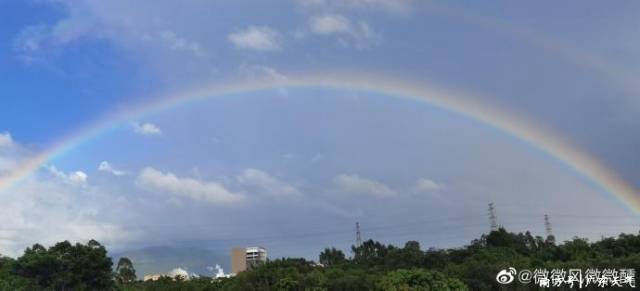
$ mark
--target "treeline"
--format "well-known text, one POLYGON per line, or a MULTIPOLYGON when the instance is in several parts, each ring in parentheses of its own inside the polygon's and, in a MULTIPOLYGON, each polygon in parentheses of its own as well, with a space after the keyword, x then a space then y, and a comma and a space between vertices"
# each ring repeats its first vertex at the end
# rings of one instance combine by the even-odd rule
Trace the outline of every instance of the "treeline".
MULTIPOLYGON (((114 267, 103 246, 94 241, 84 244, 59 243, 49 248, 37 245, 27 249, 22 257, 14 259, 4 257, 0 259, 0 290, 399 290, 538 290, 534 286, 521 284, 501 285, 496 282, 496 273, 511 266, 517 269, 587 269, 591 268, 630 269, 640 270, 640 235, 622 234, 616 238, 606 238, 594 243, 578 238, 557 245, 553 237, 544 238, 526 233, 511 233, 501 228, 479 238, 462 248, 423 250, 417 241, 409 241, 403 246, 386 245, 369 239, 358 246, 353 246, 348 257, 343 251, 333 248, 327 248, 320 253, 318 263, 300 259, 278 259, 228 279, 215 279, 204 277, 187 280, 165 278, 155 281, 137 282, 133 263, 124 257, 114 267)), ((601 290, 592 285, 582 290, 601 290)))

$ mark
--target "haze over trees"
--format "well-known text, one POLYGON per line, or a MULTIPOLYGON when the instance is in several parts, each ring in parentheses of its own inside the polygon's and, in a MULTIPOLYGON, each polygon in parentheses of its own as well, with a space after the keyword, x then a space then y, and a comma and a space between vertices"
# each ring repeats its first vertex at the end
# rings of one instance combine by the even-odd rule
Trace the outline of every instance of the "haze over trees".
MULTIPOLYGON (((325 248, 319 255, 319 264, 300 258, 286 258, 273 260, 250 271, 243 272, 232 278, 215 279, 204 276, 187 280, 164 277, 156 281, 142 282, 136 279, 134 262, 122 257, 114 267, 104 247, 94 240, 84 244, 72 244, 64 241, 48 248, 38 244, 26 249, 24 254, 16 259, 0 256, 0 290, 399 290, 505 290, 496 281, 496 275, 500 270, 510 267, 519 269, 552 268, 586 268, 640 269, 640 234, 622 234, 615 238, 606 238, 593 243, 579 237, 557 245, 552 237, 544 238, 528 233, 511 233, 501 228, 472 241, 469 245, 460 248, 423 250, 418 242, 410 241, 401 246, 386 245, 378 241, 367 240, 358 246, 353 246, 349 257, 341 250, 334 248, 325 248)), ((509 285, 509 290, 533 290, 532 286, 509 285)), ((598 290, 590 287, 583 290, 598 290)))

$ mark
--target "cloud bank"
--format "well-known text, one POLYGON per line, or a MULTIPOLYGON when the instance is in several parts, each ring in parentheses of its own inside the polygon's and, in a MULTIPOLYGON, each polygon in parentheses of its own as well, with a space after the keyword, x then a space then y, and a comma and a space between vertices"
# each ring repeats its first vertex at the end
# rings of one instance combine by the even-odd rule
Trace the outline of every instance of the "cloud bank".
POLYGON ((152 123, 142 123, 134 122, 133 124, 132 122, 132 127, 135 133, 146 136, 160 135, 162 132, 160 128, 156 125, 152 123))
POLYGON ((384 198, 385 197, 395 197, 399 194, 383 183, 373 180, 361 177, 357 175, 342 174, 334 178, 334 183, 338 186, 339 190, 349 193, 354 194, 371 196, 384 198))
POLYGON ((300 191, 293 186, 274 177, 263 171, 249 168, 249 169, 244 170, 242 174, 236 177, 241 185, 254 189, 261 193, 274 197, 296 197, 302 195, 300 191))
POLYGON ((235 32, 228 35, 228 40, 238 48, 260 51, 277 51, 281 50, 280 35, 278 32, 271 28, 266 26, 251 26, 246 29, 235 32))
POLYGON ((180 198, 186 198, 197 201, 205 202, 216 205, 221 205, 237 203, 244 201, 244 197, 240 194, 234 193, 225 188, 222 184, 216 182, 202 181, 196 179, 179 177, 169 172, 164 173, 151 167, 146 167, 140 173, 136 179, 136 183, 142 188, 148 191, 165 193, 180 198))

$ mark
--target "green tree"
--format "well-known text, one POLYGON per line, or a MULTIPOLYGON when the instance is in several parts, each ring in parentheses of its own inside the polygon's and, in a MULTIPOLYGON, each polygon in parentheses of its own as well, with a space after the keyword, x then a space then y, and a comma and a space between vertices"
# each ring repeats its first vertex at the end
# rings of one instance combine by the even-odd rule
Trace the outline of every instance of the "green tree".
POLYGON ((325 269, 326 283, 325 287, 329 290, 336 291, 366 291, 375 289, 375 284, 380 277, 381 274, 375 271, 366 269, 358 266, 343 266, 335 268, 325 269))
POLYGON ((121 284, 125 284, 130 283, 136 280, 136 272, 132 262, 129 258, 125 257, 121 257, 118 262, 116 269, 116 277, 117 281, 121 284))
POLYGON ((383 265, 386 256, 390 249, 393 249, 393 246, 387 246, 377 241, 369 239, 361 244, 360 246, 352 246, 352 250, 354 254, 353 260, 356 264, 369 265, 383 265))
POLYGON ((427 268, 433 268, 442 269, 449 261, 449 256, 446 250, 431 248, 424 253, 424 257, 423 266, 427 268))
POLYGON ((440 272, 421 269, 402 269, 396 271, 390 272, 383 277, 378 284, 378 289, 386 291, 429 291, 433 290, 444 291, 450 291, 467 290, 467 289, 464 283, 457 279, 448 277, 440 272))
MULTIPOLYGON (((458 248, 422 251, 418 242, 410 240, 401 248, 370 240, 357 247, 353 247, 354 259, 348 259, 336 248, 324 249, 319 258, 327 266, 321 267, 303 259, 277 259, 228 279, 197 278, 189 280, 175 280, 167 277, 151 282, 136 281, 117 286, 119 290, 127 291, 142 290, 185 290, 202 291, 263 290, 348 291, 373 290, 503 290, 529 290, 529 286, 514 284, 505 287, 496 282, 495 276, 499 271, 508 267, 532 269, 536 268, 557 269, 580 268, 640 269, 640 234, 622 234, 617 237, 606 238, 594 243, 578 238, 559 244, 552 243, 540 236, 534 236, 529 233, 513 233, 500 229, 472 241, 469 245, 458 248)), ((62 242, 48 249, 37 244, 26 250, 24 255, 16 259, 0 257, 0 290, 113 290, 113 280, 108 276, 112 261, 106 257, 106 251, 99 243, 92 241, 85 245, 62 242)), ((123 259, 118 262, 116 273, 133 268, 131 262, 123 259)), ((628 286, 620 290, 633 290, 628 286)))
POLYGON ((273 286, 273 290, 278 291, 292 291, 299 290, 299 283, 293 279, 288 277, 286 277, 281 279, 273 286))
POLYGON ((111 273, 112 261, 107 255, 106 249, 96 241, 92 240, 85 245, 78 243, 73 245, 67 241, 61 242, 48 249, 38 244, 26 249, 24 255, 17 259, 13 267, 13 271, 16 275, 32 280, 42 289, 65 290, 106 290, 114 287, 111 273))
POLYGON ((385 258, 385 264, 387 268, 391 270, 395 269, 408 268, 414 268, 421 267, 424 261, 425 255, 421 249, 419 242, 415 241, 409 241, 405 243, 404 248, 390 248, 385 258))
POLYGON ((0 290, 19 290, 17 291, 26 290, 35 290, 39 288, 32 280, 15 275, 12 271, 15 263, 14 259, 0 255, 0 290))
POLYGON ((319 262, 326 267, 329 267, 345 263, 346 259, 345 255, 342 251, 335 248, 325 248, 321 253, 319 256, 319 262))

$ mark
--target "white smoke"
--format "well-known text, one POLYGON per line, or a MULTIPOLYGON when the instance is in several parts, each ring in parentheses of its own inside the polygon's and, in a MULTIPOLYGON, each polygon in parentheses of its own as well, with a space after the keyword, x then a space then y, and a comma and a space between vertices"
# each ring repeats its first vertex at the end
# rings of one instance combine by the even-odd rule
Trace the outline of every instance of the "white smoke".
POLYGON ((216 264, 215 267, 208 266, 207 269, 208 270, 213 273, 215 269, 214 279, 215 278, 227 278, 231 276, 229 274, 225 274, 223 268, 218 264, 216 264))

